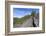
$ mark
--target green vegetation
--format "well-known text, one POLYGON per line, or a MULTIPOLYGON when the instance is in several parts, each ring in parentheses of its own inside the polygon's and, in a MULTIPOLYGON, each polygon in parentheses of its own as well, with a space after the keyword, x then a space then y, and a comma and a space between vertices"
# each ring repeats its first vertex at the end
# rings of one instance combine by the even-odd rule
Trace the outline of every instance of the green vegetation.
POLYGON ((31 16, 33 16, 34 17, 36 13, 35 11, 32 11, 31 16))
POLYGON ((31 15, 27 15, 21 18, 13 18, 14 22, 13 20, 13 24, 23 24, 23 22, 24 22, 31 17, 31 15))
POLYGON ((14 22, 13 20, 13 24, 23 24, 23 21, 24 23, 27 19, 31 18, 32 15, 34 17, 36 13, 34 12, 36 11, 31 11, 33 12, 29 15, 25 15, 24 17, 20 18, 13 18, 14 22))

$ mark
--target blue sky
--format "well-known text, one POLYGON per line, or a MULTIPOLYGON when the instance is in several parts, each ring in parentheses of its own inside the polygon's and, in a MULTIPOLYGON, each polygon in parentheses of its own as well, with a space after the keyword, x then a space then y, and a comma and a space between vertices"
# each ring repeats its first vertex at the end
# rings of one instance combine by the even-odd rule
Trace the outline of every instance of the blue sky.
POLYGON ((37 14, 39 11, 39 9, 34 9, 36 8, 32 9, 34 8, 13 8, 13 17, 16 17, 20 18, 26 15, 29 15, 33 12, 31 11, 35 11, 37 14))

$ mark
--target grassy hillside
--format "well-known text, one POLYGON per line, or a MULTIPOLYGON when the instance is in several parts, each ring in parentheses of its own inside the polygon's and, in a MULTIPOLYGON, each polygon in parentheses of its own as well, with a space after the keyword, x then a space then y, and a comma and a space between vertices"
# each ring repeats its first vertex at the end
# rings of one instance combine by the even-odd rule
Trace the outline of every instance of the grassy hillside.
POLYGON ((13 18, 14 22, 13 20, 13 24, 23 24, 23 22, 24 22, 31 17, 31 15, 27 15, 21 18, 13 18))
MULTIPOLYGON (((25 15, 24 17, 20 18, 13 18, 13 24, 22 24, 28 19, 32 16, 35 17, 35 13, 36 14, 33 10, 32 13, 29 15, 25 15)), ((39 14, 37 16, 40 14, 36 13, 39 14)))

